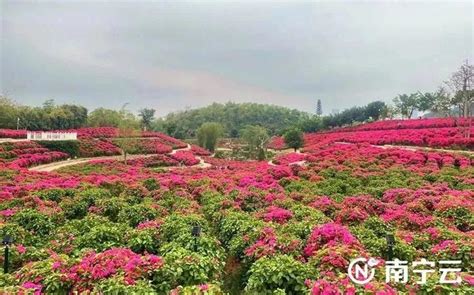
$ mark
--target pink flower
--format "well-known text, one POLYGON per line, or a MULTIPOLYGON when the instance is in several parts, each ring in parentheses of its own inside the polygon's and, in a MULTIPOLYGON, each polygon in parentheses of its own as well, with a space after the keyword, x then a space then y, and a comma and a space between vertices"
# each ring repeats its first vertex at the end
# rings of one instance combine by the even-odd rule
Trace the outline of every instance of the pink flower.
POLYGON ((308 240, 307 244, 304 250, 305 256, 312 256, 314 252, 318 250, 325 245, 333 246, 338 245, 354 246, 358 246, 359 244, 356 238, 351 234, 347 228, 341 225, 334 223, 328 223, 321 226, 314 228, 308 240))
POLYGON ((265 221, 274 221, 280 223, 284 223, 293 216, 292 212, 288 210, 274 206, 270 206, 267 210, 267 211, 264 215, 265 221))
POLYGON ((17 251, 21 254, 24 254, 26 252, 26 248, 21 244, 20 244, 16 246, 17 251))
POLYGON ((0 210, 0 215, 7 217, 13 216, 16 212, 14 209, 6 209, 1 211, 0 210))

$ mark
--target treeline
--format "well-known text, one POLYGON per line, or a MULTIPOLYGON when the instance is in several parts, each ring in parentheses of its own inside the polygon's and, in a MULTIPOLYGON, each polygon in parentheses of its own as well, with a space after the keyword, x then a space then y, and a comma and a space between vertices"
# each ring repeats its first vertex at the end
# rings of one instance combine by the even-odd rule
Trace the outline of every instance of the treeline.
POLYGON ((39 107, 21 106, 4 97, 0 97, 0 128, 39 130, 49 130, 78 128, 87 126, 94 127, 122 127, 160 131, 177 138, 196 138, 199 129, 203 124, 212 122, 220 125, 222 129, 222 135, 228 137, 240 137, 243 130, 248 126, 259 126, 265 129, 269 136, 280 135, 291 129, 295 128, 307 132, 312 132, 331 128, 354 125, 360 123, 395 117, 412 118, 416 111, 431 112, 431 116, 452 116, 457 115, 467 117, 473 114, 474 86, 474 67, 466 61, 444 84, 444 86, 433 92, 405 94, 399 95, 393 99, 393 105, 386 104, 382 101, 375 101, 363 106, 356 106, 345 110, 340 113, 327 116, 321 116, 321 110, 315 115, 293 109, 273 105, 250 103, 236 103, 230 102, 223 104, 217 103, 201 108, 171 113, 163 118, 155 119, 155 110, 150 108, 141 109, 137 116, 128 111, 123 107, 119 110, 99 108, 89 113, 84 106, 70 104, 56 105, 53 100, 49 100, 39 107))
POLYGON ((49 130, 74 129, 84 127, 119 127, 125 124, 136 129, 141 128, 146 129, 150 129, 153 121, 155 111, 152 109, 144 109, 140 110, 138 117, 123 108, 120 110, 114 110, 102 108, 98 108, 89 113, 86 107, 78 105, 68 104, 56 105, 53 100, 48 100, 44 102, 42 106, 34 107, 20 105, 5 97, 0 97, 0 128, 15 129, 40 130, 49 130))
POLYGON ((206 107, 195 109, 171 113, 164 118, 156 121, 153 127, 170 135, 177 138, 191 138, 195 137, 200 126, 207 122, 219 123, 223 128, 224 136, 233 137, 239 137, 242 129, 249 125, 256 125, 265 127, 270 135, 280 134, 289 127, 311 118, 310 114, 296 110, 279 106, 253 103, 237 103, 229 102, 224 104, 214 103, 206 107))
POLYGON ((391 110, 394 114, 398 114, 406 118, 411 118, 416 110, 424 112, 429 111, 436 116, 441 116, 445 117, 458 115, 464 117, 469 117, 473 115, 474 89, 474 66, 469 64, 467 59, 457 71, 453 72, 449 78, 434 92, 417 92, 409 94, 403 94, 399 95, 393 99, 394 106, 391 110))
POLYGON ((40 107, 32 107, 15 104, 14 102, 4 97, 0 97, 0 128, 38 130, 68 129, 73 128, 78 128, 86 125, 88 118, 88 110, 84 107, 78 105, 66 104, 57 107, 52 100, 48 100, 40 107))

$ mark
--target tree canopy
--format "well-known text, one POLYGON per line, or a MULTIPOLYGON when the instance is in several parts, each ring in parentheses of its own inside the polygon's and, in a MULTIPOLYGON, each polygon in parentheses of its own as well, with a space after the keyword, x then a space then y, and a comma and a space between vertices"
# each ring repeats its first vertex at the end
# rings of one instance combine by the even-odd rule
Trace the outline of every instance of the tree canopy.
POLYGON ((258 160, 262 160, 266 158, 265 157, 266 146, 270 138, 265 128, 260 126, 256 126, 248 125, 240 132, 242 140, 246 142, 249 150, 250 156, 254 158, 258 158, 258 160))
POLYGON ((197 135, 198 143, 200 146, 205 148, 212 152, 214 151, 217 144, 218 139, 223 135, 223 129, 221 124, 214 122, 206 122, 200 126, 197 132, 197 135))
POLYGON ((298 129, 294 128, 289 130, 282 136, 287 146, 294 149, 295 151, 300 148, 304 145, 304 141, 303 132, 298 129))
POLYGON ((174 137, 181 138, 191 138, 195 136, 198 128, 205 122, 215 122, 220 123, 226 136, 233 137, 238 137, 242 129, 248 125, 259 125, 265 127, 270 135, 280 134, 287 128, 296 124, 301 121, 311 116, 307 113, 279 106, 251 103, 236 103, 230 102, 225 104, 214 103, 206 107, 178 112, 169 114, 163 119, 158 121, 155 125, 155 129, 161 130, 174 137))

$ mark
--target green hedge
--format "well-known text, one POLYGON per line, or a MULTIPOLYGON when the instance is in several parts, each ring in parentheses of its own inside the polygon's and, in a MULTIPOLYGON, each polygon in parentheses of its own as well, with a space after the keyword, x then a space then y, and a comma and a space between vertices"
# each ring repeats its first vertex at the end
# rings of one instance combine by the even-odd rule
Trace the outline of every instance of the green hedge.
POLYGON ((56 151, 63 152, 68 154, 72 157, 78 157, 80 153, 79 150, 79 141, 66 140, 64 141, 37 141, 40 145, 51 150, 56 151))

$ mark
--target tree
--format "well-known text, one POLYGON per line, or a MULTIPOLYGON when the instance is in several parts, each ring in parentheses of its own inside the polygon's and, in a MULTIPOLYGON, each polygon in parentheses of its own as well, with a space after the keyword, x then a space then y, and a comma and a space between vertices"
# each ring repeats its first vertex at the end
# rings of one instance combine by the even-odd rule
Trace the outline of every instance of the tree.
POLYGON ((320 130, 323 129, 323 118, 318 116, 313 116, 311 117, 303 120, 299 122, 294 127, 300 129, 305 132, 315 132, 320 130))
POLYGON ((365 109, 366 116, 371 118, 374 120, 379 120, 383 113, 386 107, 386 105, 384 102, 380 101, 375 101, 368 104, 365 109))
POLYGON ((259 160, 264 160, 266 156, 265 157, 266 150, 266 146, 270 138, 266 129, 260 126, 247 126, 240 132, 242 140, 246 142, 248 146, 249 152, 251 157, 255 157, 259 160))
POLYGON ((311 114, 278 106, 252 103, 237 103, 229 102, 224 104, 214 103, 208 106, 201 108, 182 111, 168 114, 160 123, 160 129, 171 136, 178 138, 188 138, 196 136, 198 128, 203 124, 207 122, 215 122, 222 125, 226 136, 236 137, 240 137, 239 131, 249 125, 258 125, 266 128, 269 135, 281 134, 289 126, 293 126, 302 120, 309 118, 311 114))
POLYGON ((457 70, 459 71, 454 72, 450 78, 446 83, 454 92, 454 102, 459 104, 463 116, 468 118, 470 111, 470 106, 474 99, 474 93, 473 89, 474 81, 474 66, 469 64, 467 59, 464 64, 457 70))
POLYGON ((223 135, 223 128, 221 124, 214 122, 207 122, 203 124, 200 127, 197 131, 198 144, 212 152, 214 151, 217 144, 218 139, 223 135))
POLYGON ((323 112, 322 109, 322 104, 320 99, 317 100, 317 105, 316 114, 317 116, 321 116, 323 112))
POLYGON ((121 121, 121 115, 119 111, 102 108, 98 108, 93 111, 90 114, 88 118, 88 126, 93 127, 118 127, 121 121))
POLYGON ((303 146, 304 142, 303 133, 301 130, 294 128, 295 129, 291 129, 284 133, 283 137, 285 144, 289 147, 294 149, 295 151, 303 146))
POLYGON ((139 124, 134 115, 122 108, 123 109, 119 112, 120 118, 118 125, 118 135, 117 144, 121 150, 123 157, 124 163, 127 164, 127 154, 134 150, 137 144, 137 138, 139 135, 139 124))
POLYGON ((419 101, 418 102, 419 95, 418 93, 414 93, 409 95, 405 94, 399 95, 393 99, 394 104, 398 111, 401 115, 406 117, 409 119, 412 117, 413 113, 417 108, 419 101))
POLYGON ((79 128, 84 126, 87 124, 88 114, 88 109, 82 106, 65 104, 60 106, 60 108, 61 108, 67 112, 69 112, 73 115, 69 124, 71 129, 72 128, 79 128))
POLYGON ((0 96, 0 128, 7 128, 14 129, 17 127, 18 109, 14 102, 6 97, 4 97, 0 96))
POLYGON ((145 108, 139 111, 139 117, 141 117, 141 125, 144 131, 149 130, 153 121, 155 113, 155 109, 145 108))
POLYGON ((451 109, 452 103, 452 99, 443 87, 439 87, 437 91, 433 92, 428 92, 419 95, 421 96, 420 101, 426 101, 420 104, 426 103, 426 105, 432 112, 440 114, 445 116, 449 116, 451 109))

